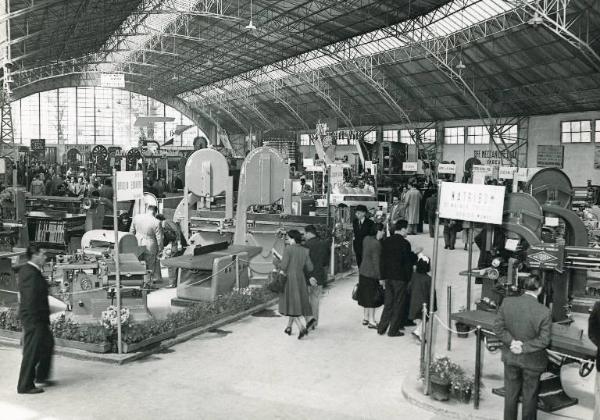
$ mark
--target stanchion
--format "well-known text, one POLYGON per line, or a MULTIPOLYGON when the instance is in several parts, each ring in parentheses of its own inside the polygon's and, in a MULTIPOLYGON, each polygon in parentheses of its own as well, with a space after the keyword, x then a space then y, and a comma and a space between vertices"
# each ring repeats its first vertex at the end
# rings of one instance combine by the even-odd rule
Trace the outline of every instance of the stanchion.
POLYGON ((473 394, 474 402, 474 408, 477 409, 479 408, 480 396, 481 367, 482 333, 481 326, 477 326, 475 334, 476 334, 476 350, 474 384, 473 394))
POLYGON ((240 284, 239 267, 239 260, 235 254, 233 257, 235 261, 235 269, 236 283, 236 287, 239 291, 240 288, 240 284))
POLYGON ((473 244, 473 223, 469 222, 468 227, 467 239, 468 241, 468 256, 467 289, 467 297, 466 310, 469 311, 471 307, 471 299, 472 277, 472 266, 473 244))
MULTIPOLYGON (((117 344, 118 354, 122 354, 122 336, 121 313, 121 301, 120 278, 119 253, 118 223, 117 212, 118 214, 117 199, 117 195, 116 192, 113 196, 113 219, 114 241, 114 255, 116 275, 116 288, 117 310, 117 344)), ((116 169, 113 169, 113 182, 116 189, 117 185, 117 173, 116 169)))
MULTIPOLYGON (((428 307, 430 309, 427 338, 427 342, 426 344, 427 348, 425 360, 425 394, 428 395, 430 391, 430 383, 429 366, 431 362, 432 352, 433 328, 433 317, 435 312, 431 310, 434 308, 435 290, 437 275, 438 249, 439 239, 439 235, 435 234, 434 237, 434 241, 432 269, 432 279, 431 283, 429 303, 428 307)), ((438 189, 436 210, 435 227, 434 231, 439 233, 439 208, 441 193, 442 182, 438 180, 438 189)))
MULTIPOLYGON (((452 294, 452 288, 451 286, 447 286, 447 325, 451 327, 451 314, 452 294)), ((452 332, 450 328, 448 328, 447 331, 448 336, 447 339, 447 350, 450 351, 451 349, 452 332)))
MULTIPOLYGON (((425 362, 426 340, 425 336, 426 336, 425 332, 427 331, 426 327, 427 321, 427 304, 423 302, 422 307, 422 312, 421 335, 420 358, 420 375, 425 375, 425 362)), ((425 386, 424 391, 425 393, 425 386)))

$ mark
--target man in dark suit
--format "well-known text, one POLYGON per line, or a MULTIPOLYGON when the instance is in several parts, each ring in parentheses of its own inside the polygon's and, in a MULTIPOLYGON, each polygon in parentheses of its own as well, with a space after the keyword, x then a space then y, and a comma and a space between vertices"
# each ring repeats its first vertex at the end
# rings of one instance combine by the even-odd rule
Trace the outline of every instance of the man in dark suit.
POLYGON ((494 326, 494 332, 504 345, 502 351, 502 359, 505 365, 504 372, 505 393, 504 414, 504 420, 512 420, 517 419, 519 396, 522 395, 522 420, 535 420, 537 416, 537 403, 539 388, 540 376, 546 369, 548 362, 546 350, 550 343, 550 339, 552 322, 550 310, 538 302, 538 297, 542 290, 540 278, 533 275, 525 279, 523 285, 525 292, 522 296, 505 298, 499 310, 494 326))
POLYGON ((42 388, 35 386, 34 381, 45 386, 53 384, 48 380, 51 366, 54 342, 50 329, 48 295, 48 285, 42 274, 41 269, 46 259, 45 252, 36 246, 32 245, 27 248, 26 252, 28 263, 21 267, 18 273, 19 290, 20 296, 19 314, 23 327, 23 354, 17 390, 21 394, 34 394, 43 392, 42 388))
POLYGON ((322 289, 327 283, 327 273, 326 268, 329 263, 330 253, 330 247, 328 242, 319 238, 315 226, 309 225, 304 228, 304 236, 305 240, 304 245, 309 251, 309 257, 313 264, 313 268, 312 272, 306 274, 310 284, 308 288, 309 294, 309 299, 312 310, 312 316, 307 323, 307 329, 318 326, 319 317, 319 301, 322 289))
POLYGON ((408 321, 407 316, 408 298, 408 284, 411 279, 413 268, 417 261, 417 254, 421 252, 423 248, 418 248, 413 252, 409 241, 405 239, 408 224, 406 220, 401 220, 396 223, 393 235, 383 240, 382 249, 382 276, 385 280, 385 291, 384 308, 378 326, 378 333, 381 335, 385 334, 389 327, 388 336, 394 337, 405 335, 401 332, 408 321))
POLYGON ((595 398, 595 404, 593 420, 600 420, 600 301, 595 303, 589 318, 588 329, 588 335, 591 341, 597 346, 596 367, 597 370, 595 382, 595 390, 594 394, 595 398))
POLYGON ((353 230, 354 236, 353 247, 356 259, 357 265, 359 268, 362 261, 362 253, 363 239, 375 230, 375 224, 373 221, 366 217, 367 213, 367 208, 363 205, 358 205, 355 209, 355 215, 356 217, 353 221, 353 230))

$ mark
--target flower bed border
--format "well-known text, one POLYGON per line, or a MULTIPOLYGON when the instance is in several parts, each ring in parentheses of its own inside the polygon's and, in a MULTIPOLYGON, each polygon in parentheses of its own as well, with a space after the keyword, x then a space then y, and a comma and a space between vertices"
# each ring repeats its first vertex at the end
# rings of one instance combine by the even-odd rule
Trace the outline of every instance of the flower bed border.
MULTIPOLYGON (((149 343, 150 340, 156 339, 162 335, 155 336, 141 342, 129 344, 123 343, 123 350, 126 345, 130 353, 115 354, 117 353, 97 353, 83 349, 79 347, 69 347, 57 346, 56 353, 61 355, 78 359, 98 361, 106 363, 123 364, 144 358, 152 354, 175 345, 189 340, 208 331, 239 320, 252 314, 263 310, 276 304, 278 297, 241 312, 235 314, 231 314, 216 319, 211 323, 202 325, 198 325, 201 321, 184 326, 167 333, 170 337, 157 340, 153 343, 149 343), (143 347, 151 347, 144 351, 143 347), (135 348, 142 351, 131 350, 135 348), (161 344, 151 346, 159 342, 161 344)), ((21 332, 0 329, 0 344, 16 347, 20 347, 21 332)), ((71 342, 71 340, 56 339, 66 342, 71 342)), ((91 344, 89 343, 75 342, 78 344, 91 344)))
MULTIPOLYGON (((109 342, 99 343, 88 343, 74 340, 70 340, 59 338, 54 338, 55 346, 62 348, 72 348, 93 353, 108 353, 111 349, 111 345, 109 342)), ((8 338, 8 339, 21 341, 23 334, 21 331, 13 331, 0 329, 0 338, 8 338)))

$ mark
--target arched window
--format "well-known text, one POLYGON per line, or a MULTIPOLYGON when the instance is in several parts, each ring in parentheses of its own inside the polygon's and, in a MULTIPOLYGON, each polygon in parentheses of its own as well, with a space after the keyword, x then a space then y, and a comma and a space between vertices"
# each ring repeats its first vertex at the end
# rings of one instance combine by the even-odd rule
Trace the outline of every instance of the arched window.
POLYGON ((141 136, 155 140, 162 144, 173 137, 175 146, 192 146, 195 136, 206 136, 190 119, 173 108, 152 98, 124 90, 98 87, 68 87, 37 93, 26 97, 12 103, 12 113, 15 142, 29 146, 31 139, 45 139, 47 145, 58 144, 100 144, 121 146, 126 149, 137 146, 141 136), (166 117, 171 120, 145 125, 135 124, 139 117, 166 117))

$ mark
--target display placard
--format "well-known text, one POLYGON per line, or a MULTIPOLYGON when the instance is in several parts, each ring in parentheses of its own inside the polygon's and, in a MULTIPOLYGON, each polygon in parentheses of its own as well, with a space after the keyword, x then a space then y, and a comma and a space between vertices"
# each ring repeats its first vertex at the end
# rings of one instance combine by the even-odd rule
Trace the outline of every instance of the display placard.
POLYGON ((31 150, 34 151, 45 151, 45 139, 31 139, 30 146, 31 150))
POLYGON ((486 176, 493 176, 493 170, 492 166, 486 165, 472 165, 472 180, 473 184, 484 184, 486 176))
POLYGON ((306 167, 310 167, 315 166, 314 161, 314 159, 308 158, 304 158, 303 161, 303 166, 306 167))
POLYGON ((330 166, 330 184, 333 186, 343 185, 344 181, 343 166, 341 165, 333 164, 331 165, 330 166))
POLYGON ((516 167, 510 167, 502 166, 500 167, 499 168, 499 178, 502 179, 513 179, 514 177, 515 172, 517 172, 518 168, 516 167))
POLYGON ((100 79, 100 86, 108 88, 125 88, 125 78, 123 73, 102 73, 100 79))
POLYGON ((402 170, 406 172, 416 172, 418 169, 418 163, 416 162, 403 162, 402 165, 402 170))
POLYGON ((495 224, 501 224, 502 220, 504 203, 505 190, 505 186, 499 186, 443 182, 441 188, 440 196, 439 215, 440 218, 495 224))
POLYGON ((143 171, 118 171, 116 174, 116 201, 128 201, 142 199, 144 194, 143 189, 143 171))
POLYGON ((537 167, 552 167, 563 168, 564 146, 558 145, 537 145, 537 167))
POLYGON ((4 158, 0 158, 0 175, 2 175, 6 174, 6 159, 4 158))
POLYGON ((446 164, 440 163, 437 170, 438 174, 456 174, 456 164, 446 164))

